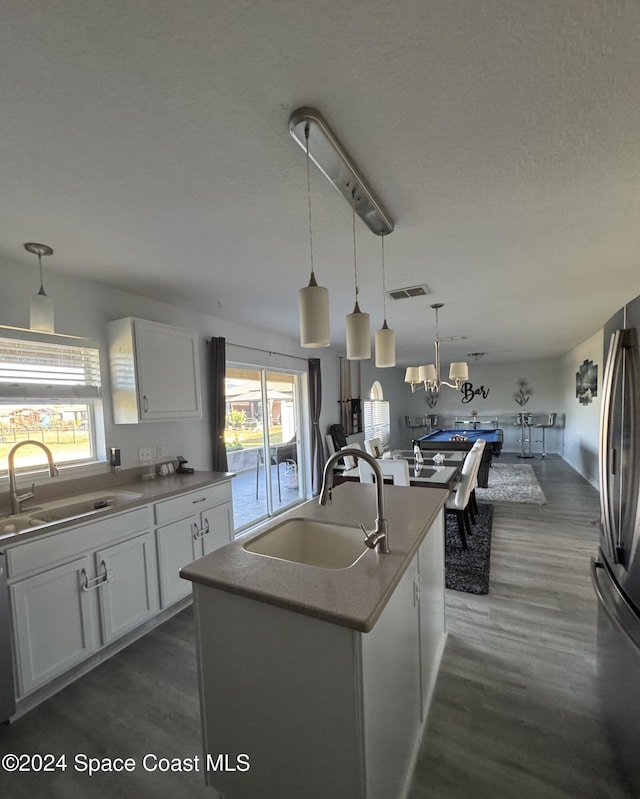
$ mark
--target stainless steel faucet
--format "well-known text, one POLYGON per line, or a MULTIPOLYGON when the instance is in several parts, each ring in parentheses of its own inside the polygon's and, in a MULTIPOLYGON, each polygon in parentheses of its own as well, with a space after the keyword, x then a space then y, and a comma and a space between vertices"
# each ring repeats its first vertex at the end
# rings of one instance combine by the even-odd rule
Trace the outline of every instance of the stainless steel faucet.
POLYGON ((327 460, 324 468, 322 489, 319 498, 319 504, 325 506, 331 502, 331 494, 333 486, 333 465, 345 455, 363 459, 372 467, 375 476, 377 505, 375 525, 374 530, 367 530, 362 523, 360 526, 365 534, 365 544, 372 549, 377 548, 378 552, 389 554, 388 524, 385 517, 384 498, 384 478, 380 466, 374 458, 366 452, 359 449, 346 447, 332 454, 327 460))
POLYGON ((49 448, 43 443, 33 440, 24 440, 15 444, 10 451, 8 455, 8 464, 9 488, 12 514, 21 513, 21 504, 27 500, 35 496, 34 492, 35 482, 30 491, 18 496, 17 491, 15 469, 15 454, 18 449, 27 445, 32 445, 38 447, 44 451, 47 457, 49 470, 49 474, 52 478, 58 476, 59 472, 49 448))

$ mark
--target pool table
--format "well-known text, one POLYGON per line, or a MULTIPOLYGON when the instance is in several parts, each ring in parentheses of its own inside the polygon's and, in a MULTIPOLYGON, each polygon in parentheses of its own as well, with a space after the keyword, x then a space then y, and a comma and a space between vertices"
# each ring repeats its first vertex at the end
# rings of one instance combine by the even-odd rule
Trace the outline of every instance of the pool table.
POLYGON ((503 441, 503 430, 499 429, 477 429, 473 430, 437 429, 419 438, 415 439, 413 443, 418 443, 421 449, 427 451, 436 451, 440 449, 453 450, 470 450, 477 439, 483 438, 486 442, 478 474, 478 486, 484 488, 488 487, 489 470, 493 457, 500 457, 503 441), (464 436, 464 440, 451 440, 455 436, 459 437, 464 436))

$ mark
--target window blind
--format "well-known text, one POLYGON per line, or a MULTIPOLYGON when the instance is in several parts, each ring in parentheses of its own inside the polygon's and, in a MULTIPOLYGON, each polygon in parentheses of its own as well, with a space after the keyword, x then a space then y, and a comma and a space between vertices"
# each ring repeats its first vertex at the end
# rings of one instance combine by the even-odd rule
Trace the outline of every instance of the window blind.
POLYGON ((101 381, 99 351, 97 343, 89 340, 62 336, 31 336, 27 339, 0 336, 0 398, 30 397, 64 399, 72 398, 93 399, 100 397, 101 381))
POLYGON ((371 401, 365 400, 363 404, 364 428, 366 439, 376 437, 381 439, 384 447, 388 446, 390 438, 390 410, 388 401, 371 401))

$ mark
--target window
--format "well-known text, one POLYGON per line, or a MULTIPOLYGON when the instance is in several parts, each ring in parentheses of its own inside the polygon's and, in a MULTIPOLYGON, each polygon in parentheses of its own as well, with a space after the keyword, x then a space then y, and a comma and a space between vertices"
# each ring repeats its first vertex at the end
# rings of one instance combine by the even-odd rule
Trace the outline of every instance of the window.
MULTIPOLYGON (((99 351, 96 342, 69 336, 36 333, 32 331, 0 328, 0 461, 4 461, 16 442, 32 439, 48 445, 58 465, 97 461, 96 417, 101 418, 101 385, 99 351)), ((21 468, 43 464, 43 452, 38 448, 24 447, 17 456, 16 462, 21 468)))
POLYGON ((364 428, 365 439, 380 438, 385 449, 387 448, 390 440, 390 410, 388 401, 370 400, 365 400, 363 404, 364 428))

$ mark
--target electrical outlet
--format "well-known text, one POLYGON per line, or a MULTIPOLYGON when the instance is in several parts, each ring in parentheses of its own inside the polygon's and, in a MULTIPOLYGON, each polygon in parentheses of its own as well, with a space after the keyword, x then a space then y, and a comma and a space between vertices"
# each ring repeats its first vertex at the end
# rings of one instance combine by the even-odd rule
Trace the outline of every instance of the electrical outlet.
POLYGON ((144 463, 152 461, 152 451, 151 447, 146 447, 142 448, 139 448, 139 462, 144 463))
POLYGON ((157 459, 161 459, 165 458, 166 454, 166 450, 164 446, 160 445, 157 445, 156 449, 157 459))

